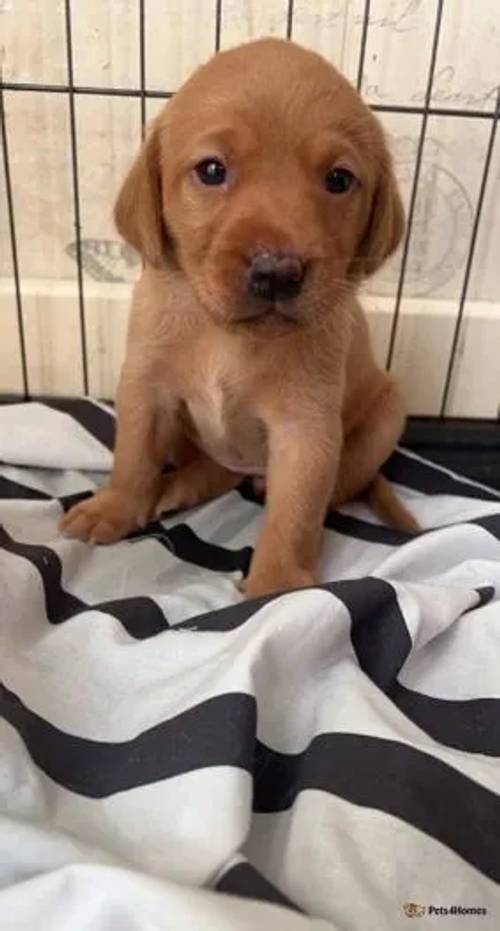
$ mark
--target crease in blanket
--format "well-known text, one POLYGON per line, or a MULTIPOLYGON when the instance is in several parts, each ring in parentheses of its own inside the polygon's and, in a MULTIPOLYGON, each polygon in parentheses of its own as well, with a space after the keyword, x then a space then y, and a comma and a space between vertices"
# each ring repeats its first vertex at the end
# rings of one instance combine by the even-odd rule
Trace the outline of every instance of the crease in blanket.
POLYGON ((409 500, 424 529, 416 540, 378 525, 363 505, 355 504, 326 518, 322 584, 313 589, 243 602, 236 585, 247 572, 263 511, 249 484, 210 505, 157 522, 113 547, 93 547, 57 537, 59 513, 94 486, 88 469, 107 471, 114 438, 114 416, 107 407, 83 398, 76 403, 58 401, 21 405, 16 447, 9 431, 13 413, 0 405, 0 748, 0 928, 28 928, 36 913, 45 928, 74 928, 92 904, 91 923, 109 929, 132 915, 139 931, 151 926, 150 918, 168 911, 166 927, 302 929, 406 928, 406 903, 421 903, 420 927, 435 927, 432 908, 465 909, 471 927, 500 926, 500 699, 497 670, 500 641, 500 495, 398 449, 384 471, 409 500), (47 435, 39 465, 29 439, 34 416, 47 435), (111 877, 121 894, 118 920, 111 877))

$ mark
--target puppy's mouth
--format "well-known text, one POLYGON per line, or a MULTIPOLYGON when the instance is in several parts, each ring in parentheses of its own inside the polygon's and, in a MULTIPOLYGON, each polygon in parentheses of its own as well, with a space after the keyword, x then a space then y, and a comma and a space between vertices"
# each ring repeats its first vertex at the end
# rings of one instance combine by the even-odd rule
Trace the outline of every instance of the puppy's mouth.
POLYGON ((303 321, 301 312, 291 302, 269 301, 271 302, 261 303, 257 306, 251 307, 239 316, 236 322, 239 325, 251 326, 257 328, 271 325, 280 325, 283 327, 291 327, 300 326, 303 321))

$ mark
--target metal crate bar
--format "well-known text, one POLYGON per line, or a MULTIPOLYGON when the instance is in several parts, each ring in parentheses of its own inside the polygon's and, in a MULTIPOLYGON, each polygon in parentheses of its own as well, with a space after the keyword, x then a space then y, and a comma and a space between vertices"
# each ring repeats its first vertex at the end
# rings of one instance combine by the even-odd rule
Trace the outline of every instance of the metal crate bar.
POLYGON ((495 118, 492 124, 488 144, 472 228, 464 275, 448 364, 441 405, 440 416, 444 417, 446 412, 462 326, 470 278, 486 190, 488 182, 500 112, 500 87, 498 91, 495 118))
POLYGON ((0 85, 0 126, 7 205, 10 241, 12 265, 14 283, 20 357, 23 389, 24 396, 29 397, 29 383, 25 335, 24 326, 17 245, 15 218, 10 171, 9 150, 3 89, 0 85))
POLYGON ((72 169, 75 240, 75 248, 77 264, 78 301, 79 307, 81 354, 83 391, 86 396, 89 392, 88 363, 84 295, 82 254, 81 237, 81 219, 79 185, 78 152, 78 145, 76 125, 73 61, 71 7, 71 0, 65 0, 65 19, 68 89, 68 98, 70 126, 70 145, 72 169))
POLYGON ((216 0, 215 19, 215 51, 219 52, 221 45, 222 19, 222 0, 216 0))
POLYGON ((430 107, 442 18, 444 0, 437 0, 437 7, 424 105, 422 113, 422 118, 416 157, 405 236, 392 323, 386 365, 389 371, 393 362, 400 311, 410 244, 418 190, 423 153, 430 107))
POLYGON ((146 54, 145 31, 145 0, 139 0, 139 69, 140 91, 140 108, 141 130, 141 137, 143 140, 145 135, 146 115, 146 54))
MULTIPOLYGON (((75 85, 72 89, 73 95, 89 95, 136 98, 157 99, 169 99, 175 96, 175 91, 163 91, 147 89, 143 91, 139 88, 121 88, 75 85)), ((495 110, 487 110, 430 106, 427 109, 428 116, 447 116, 452 117, 491 120, 495 120, 495 110)), ((23 92, 34 92, 67 94, 70 90, 69 85, 42 84, 25 82, 0 81, 0 86, 4 91, 23 92)), ((422 116, 425 108, 414 105, 384 104, 368 104, 373 112, 382 113, 406 114, 422 116)))
POLYGON ((168 99, 174 96, 174 92, 144 89, 144 93, 140 88, 125 88, 90 86, 56 84, 44 84, 25 82, 0 82, 0 86, 6 91, 56 93, 67 94, 71 92, 76 96, 81 95, 89 95, 118 97, 141 98, 144 94, 146 98, 168 99))
POLYGON ((360 47, 356 86, 359 93, 362 89, 364 66, 370 18, 370 4, 371 0, 365 0, 360 47))
POLYGON ((293 30, 294 6, 294 0, 288 0, 287 16, 286 29, 286 38, 291 41, 293 30))

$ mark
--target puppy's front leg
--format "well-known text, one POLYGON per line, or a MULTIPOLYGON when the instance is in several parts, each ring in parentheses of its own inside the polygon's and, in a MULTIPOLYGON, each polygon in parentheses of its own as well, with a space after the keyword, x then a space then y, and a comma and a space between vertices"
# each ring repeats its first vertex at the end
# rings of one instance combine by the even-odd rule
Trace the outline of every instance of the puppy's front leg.
POLYGON ((167 459, 169 442, 173 439, 175 428, 175 418, 172 410, 158 408, 153 397, 149 380, 144 376, 131 375, 125 370, 121 378, 117 401, 117 436, 113 469, 109 483, 92 497, 74 506, 60 522, 60 529, 67 536, 99 543, 110 543, 122 538, 139 527, 144 526, 151 517, 162 486, 162 469, 167 459))
POLYGON ((317 564, 321 547, 323 523, 335 482, 339 459, 341 438, 340 422, 333 435, 325 436, 325 425, 321 419, 317 422, 298 422, 271 428, 269 435, 269 459, 267 479, 267 497, 265 523, 255 551, 245 589, 247 596, 254 597, 273 592, 315 584, 317 564))

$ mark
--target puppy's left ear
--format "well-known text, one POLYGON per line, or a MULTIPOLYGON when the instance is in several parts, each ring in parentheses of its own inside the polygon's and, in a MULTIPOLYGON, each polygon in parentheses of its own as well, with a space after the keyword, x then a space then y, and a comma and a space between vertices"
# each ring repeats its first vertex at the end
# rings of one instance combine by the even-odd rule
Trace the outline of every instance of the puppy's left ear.
POLYGON ((404 210, 389 156, 387 152, 384 166, 381 172, 372 202, 369 221, 357 250, 357 254, 351 267, 353 277, 358 278, 367 277, 373 274, 396 249, 400 242, 404 231, 405 223, 404 210))
POLYGON ((161 266, 165 258, 168 245, 168 238, 162 210, 161 167, 160 161, 159 124, 155 121, 120 190, 114 210, 115 225, 119 233, 142 257, 145 262, 155 267, 161 266))

